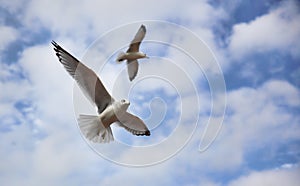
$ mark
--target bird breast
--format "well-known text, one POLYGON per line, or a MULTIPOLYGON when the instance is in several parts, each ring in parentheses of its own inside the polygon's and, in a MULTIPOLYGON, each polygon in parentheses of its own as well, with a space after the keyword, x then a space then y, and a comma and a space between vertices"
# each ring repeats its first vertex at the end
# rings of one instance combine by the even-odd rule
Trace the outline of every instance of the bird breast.
POLYGON ((131 53, 127 53, 126 58, 127 60, 132 61, 130 60, 135 60, 140 58, 144 58, 145 56, 146 55, 140 52, 129 52, 131 53))
POLYGON ((110 126, 113 123, 117 121, 118 121, 118 119, 115 113, 114 107, 111 105, 107 107, 100 115, 101 116, 99 116, 102 123, 106 128, 110 126))

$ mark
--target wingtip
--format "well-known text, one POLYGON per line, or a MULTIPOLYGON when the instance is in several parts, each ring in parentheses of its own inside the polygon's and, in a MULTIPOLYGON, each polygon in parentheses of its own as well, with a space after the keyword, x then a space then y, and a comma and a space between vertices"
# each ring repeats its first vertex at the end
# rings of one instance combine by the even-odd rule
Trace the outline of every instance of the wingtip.
POLYGON ((149 130, 148 130, 143 133, 137 133, 134 135, 141 136, 150 136, 151 134, 149 130))
POLYGON ((59 44, 57 44, 53 39, 51 43, 54 47, 54 49, 57 54, 61 51, 65 51, 64 50, 59 44))
POLYGON ((146 27, 143 23, 141 26, 141 28, 145 31, 146 31, 146 27))
POLYGON ((131 83, 135 78, 137 76, 130 77, 129 75, 129 79, 131 83))
POLYGON ((146 136, 150 136, 151 134, 149 130, 148 129, 145 133, 146 136))
POLYGON ((59 45, 53 40, 51 42, 52 45, 57 46, 59 45))

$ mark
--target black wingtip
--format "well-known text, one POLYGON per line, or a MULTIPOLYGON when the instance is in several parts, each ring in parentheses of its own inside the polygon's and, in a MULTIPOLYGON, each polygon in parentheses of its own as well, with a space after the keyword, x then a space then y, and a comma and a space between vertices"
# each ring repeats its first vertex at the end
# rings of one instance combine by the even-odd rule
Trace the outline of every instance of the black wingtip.
POLYGON ((141 26, 141 28, 145 31, 146 31, 146 27, 143 23, 141 26))
POLYGON ((53 44, 55 47, 59 46, 53 39, 51 42, 52 46, 53 44))
POLYGON ((62 50, 62 47, 53 40, 52 40, 51 44, 54 46, 54 50, 57 52, 60 50, 62 50))
POLYGON ((149 130, 148 130, 143 133, 136 133, 133 135, 142 136, 150 136, 151 134, 149 130))
POLYGON ((150 136, 151 135, 149 130, 148 129, 145 133, 146 136, 150 136))
POLYGON ((62 63, 62 61, 61 52, 65 51, 63 52, 67 53, 62 47, 53 40, 52 40, 51 44, 54 46, 54 50, 56 55, 61 63, 62 63))
POLYGON ((54 47, 54 52, 55 50, 56 56, 60 59, 58 60, 62 60, 60 58, 59 50, 60 52, 61 48, 53 39, 51 43, 54 47))
POLYGON ((61 62, 61 53, 66 53, 70 55, 71 57, 71 54, 70 54, 65 50, 58 44, 53 40, 52 40, 51 44, 55 47, 53 48, 56 53, 57 56, 60 60, 61 62))

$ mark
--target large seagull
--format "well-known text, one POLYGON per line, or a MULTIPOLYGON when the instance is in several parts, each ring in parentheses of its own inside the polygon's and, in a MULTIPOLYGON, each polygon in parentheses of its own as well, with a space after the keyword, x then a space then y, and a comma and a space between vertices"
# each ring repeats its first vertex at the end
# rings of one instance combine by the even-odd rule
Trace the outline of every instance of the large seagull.
POLYGON ((117 60, 117 62, 122 62, 123 60, 127 60, 127 69, 130 81, 132 81, 136 76, 138 71, 138 67, 139 65, 137 59, 143 58, 147 58, 149 57, 145 54, 139 51, 139 47, 141 43, 145 36, 146 32, 146 27, 143 25, 141 25, 133 40, 132 40, 130 45, 126 53, 122 52, 118 55, 117 60))
POLYGON ((51 41, 54 46, 54 49, 59 60, 70 75, 74 78, 85 95, 97 108, 98 114, 97 116, 80 114, 78 120, 79 126, 81 130, 85 137, 93 142, 98 143, 102 143, 109 142, 114 140, 112 132, 110 125, 116 123, 128 131, 135 135, 142 135, 150 136, 150 132, 144 122, 138 117, 126 111, 130 104, 130 102, 124 99, 117 101, 111 97, 111 96, 107 91, 101 81, 97 76, 96 73, 82 63, 65 50, 59 45, 55 41, 51 41))

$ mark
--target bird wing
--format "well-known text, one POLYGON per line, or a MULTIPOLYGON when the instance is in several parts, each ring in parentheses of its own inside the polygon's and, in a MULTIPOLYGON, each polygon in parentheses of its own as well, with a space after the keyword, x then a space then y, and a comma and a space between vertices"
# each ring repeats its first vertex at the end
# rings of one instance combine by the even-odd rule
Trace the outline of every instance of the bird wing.
POLYGON ((135 135, 140 136, 140 135, 142 136, 147 135, 145 136, 150 136, 150 132, 149 130, 143 121, 138 117, 127 112, 126 112, 120 116, 118 116, 119 123, 119 127, 120 126, 124 128, 128 131, 135 135))
POLYGON ((130 81, 131 81, 136 77, 138 70, 139 65, 137 60, 133 60, 131 61, 127 61, 127 69, 130 81))
POLYGON ((53 46, 54 44, 54 49, 59 60, 70 75, 74 78, 85 95, 92 103, 96 105, 98 109, 98 113, 101 113, 107 106, 113 102, 115 101, 107 91, 102 83, 95 73, 94 71, 93 71, 78 60, 65 50, 59 45, 54 41, 52 41, 53 46))
POLYGON ((135 36, 133 40, 132 40, 128 50, 126 51, 129 52, 138 52, 139 50, 140 43, 141 43, 145 36, 146 32, 146 27, 143 25, 142 24, 135 36))

